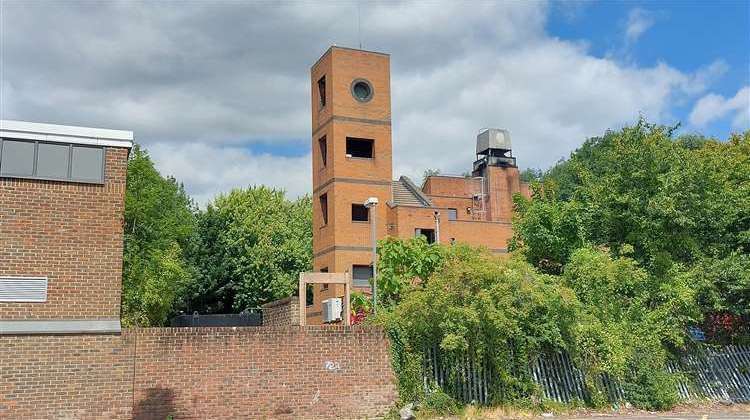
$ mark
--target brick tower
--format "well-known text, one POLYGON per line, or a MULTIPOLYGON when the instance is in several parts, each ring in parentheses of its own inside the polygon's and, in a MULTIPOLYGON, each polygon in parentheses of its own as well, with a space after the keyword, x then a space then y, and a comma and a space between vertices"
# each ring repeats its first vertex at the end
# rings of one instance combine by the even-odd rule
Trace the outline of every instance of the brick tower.
MULTIPOLYGON (((363 204, 370 197, 376 197, 380 201, 375 210, 378 239, 386 236, 387 202, 391 197, 392 161, 390 85, 390 57, 386 54, 332 46, 311 68, 313 191, 313 271, 348 272, 352 274, 355 289, 368 290, 372 262, 369 215, 363 204)), ((343 295, 343 286, 318 285, 314 293, 314 303, 308 312, 308 321, 316 324, 320 319, 320 300, 343 295)))

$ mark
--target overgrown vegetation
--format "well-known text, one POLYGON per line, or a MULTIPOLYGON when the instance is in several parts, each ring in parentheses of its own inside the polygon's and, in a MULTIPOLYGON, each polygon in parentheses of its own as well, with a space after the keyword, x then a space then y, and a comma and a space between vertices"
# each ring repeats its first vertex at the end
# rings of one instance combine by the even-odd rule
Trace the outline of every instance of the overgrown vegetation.
POLYGON ((131 153, 128 165, 128 177, 125 204, 125 242, 123 276, 123 322, 127 325, 154 326, 167 324, 169 317, 181 311, 207 313, 237 313, 289 295, 297 288, 297 273, 311 269, 312 251, 311 202, 308 196, 292 201, 286 199, 283 192, 263 187, 236 189, 215 199, 200 211, 177 181, 160 175, 146 152, 136 145, 131 153))
MULTIPOLYGON (((541 398, 529 371, 529 362, 543 353, 566 350, 586 373, 591 406, 607 402, 592 384, 594 376, 605 373, 620 382, 630 403, 648 409, 669 408, 676 400, 673 377, 665 371, 665 363, 689 344, 688 327, 701 327, 711 342, 747 342, 750 300, 750 131, 723 142, 694 135, 674 138, 672 128, 641 122, 587 141, 568 158, 545 172, 530 169, 522 176, 532 182, 533 199, 515 198, 513 256, 500 259, 483 250, 460 245, 450 246, 430 245, 421 237, 406 241, 387 239, 379 243, 378 316, 374 321, 384 326, 391 337, 393 361, 403 402, 416 401, 437 412, 454 412, 457 408, 450 386, 424 388, 425 353, 438 349, 448 362, 469 356, 484 363, 492 373, 491 401, 528 406, 541 398)), ((198 210, 177 181, 159 175, 146 152, 136 146, 129 161, 126 198, 123 318, 128 325, 162 325, 177 311, 238 312, 294 293, 298 273, 312 268, 311 198, 288 200, 281 191, 260 187, 233 190, 198 210)), ((353 295, 354 320, 359 323, 371 309, 365 295, 353 295)))
POLYGON ((289 296, 296 290, 298 283, 298 273, 312 269, 312 216, 311 201, 308 196, 292 201, 285 198, 284 192, 260 186, 243 189, 234 189, 228 194, 220 195, 203 210, 197 213, 197 245, 191 259, 196 266, 197 274, 187 291, 182 303, 186 309, 203 313, 230 313, 258 307, 265 303, 289 296))
MULTIPOLYGON (((561 274, 575 251, 589 245, 606 247, 613 257, 628 256, 651 276, 653 284, 661 284, 671 278, 686 277, 697 294, 701 310, 707 320, 718 313, 735 322, 748 316, 750 305, 750 278, 748 260, 750 249, 750 131, 723 142, 694 135, 672 139, 673 129, 640 121, 636 125, 589 140, 566 161, 560 162, 532 186, 533 197, 530 201, 516 196, 516 216, 511 248, 523 254, 528 261, 546 273, 561 274)), ((741 340, 740 331, 723 331, 724 338, 741 340)))
MULTIPOLYGON (((396 249, 393 243, 400 242, 399 248, 413 249, 412 257, 397 263, 403 267, 393 271, 406 271, 425 255, 416 251, 426 246, 438 251, 438 263, 430 264, 431 270, 423 271, 417 282, 402 292, 399 301, 383 312, 377 321, 388 330, 394 343, 394 358, 402 398, 419 400, 425 398, 422 379, 422 356, 435 346, 439 348, 444 358, 458 360, 468 353, 474 358, 488 363, 493 373, 492 400, 497 402, 530 396, 534 390, 534 385, 527 367, 532 357, 547 349, 566 347, 571 340, 578 303, 572 291, 562 286, 557 278, 536 272, 533 267, 519 258, 502 261, 484 251, 463 245, 448 247, 426 245, 424 238, 416 238, 409 241, 388 240, 383 244, 384 252, 380 264, 384 269, 395 260, 388 258, 388 250, 396 249)), ((451 370, 450 375, 458 375, 458 370, 451 370)))
MULTIPOLYGON (((432 393, 422 382, 425 356, 435 345, 445 357, 469 357, 488 363, 493 371, 492 402, 524 405, 541 397, 528 372, 529 361, 542 353, 566 350, 586 373, 591 405, 605 404, 607 396, 597 392, 593 378, 604 373, 620 382, 628 402, 645 409, 665 409, 676 403, 675 378, 664 369, 668 361, 689 345, 688 327, 702 326, 709 340, 721 343, 746 341, 750 293, 750 132, 732 136, 727 143, 694 135, 673 139, 673 129, 643 122, 587 141, 583 146, 544 174, 530 170, 524 176, 533 182, 531 201, 517 196, 512 246, 514 256, 504 261, 465 246, 447 247, 429 245, 418 239, 407 241, 387 240, 380 243, 379 286, 384 306, 377 320, 392 336, 394 364, 403 401, 420 401, 429 408, 432 393)), ((451 394, 450 383, 442 389, 451 394)))
POLYGON ((126 325, 154 326, 163 325, 174 308, 176 300, 194 277, 194 270, 187 257, 195 229, 195 206, 182 187, 175 179, 162 177, 155 168, 147 152, 136 145, 131 152, 128 163, 128 175, 125 199, 123 285, 122 306, 122 322, 126 325))

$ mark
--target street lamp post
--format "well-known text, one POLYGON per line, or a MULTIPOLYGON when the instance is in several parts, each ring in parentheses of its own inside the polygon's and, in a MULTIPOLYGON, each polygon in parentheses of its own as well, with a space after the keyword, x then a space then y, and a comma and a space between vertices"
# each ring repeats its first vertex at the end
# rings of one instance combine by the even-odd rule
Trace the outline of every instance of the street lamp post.
POLYGON ((372 263, 372 274, 373 278, 372 285, 373 314, 376 314, 377 309, 377 246, 376 223, 376 215, 375 208, 379 202, 377 197, 369 197, 363 205, 368 209, 371 228, 372 263))

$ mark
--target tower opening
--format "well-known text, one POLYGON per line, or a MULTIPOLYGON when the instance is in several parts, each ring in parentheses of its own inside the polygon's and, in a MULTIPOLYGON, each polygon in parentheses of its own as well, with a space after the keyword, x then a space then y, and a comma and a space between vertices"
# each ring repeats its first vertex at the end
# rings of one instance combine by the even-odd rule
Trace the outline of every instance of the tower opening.
POLYGON ((324 76, 319 79, 317 83, 318 87, 319 95, 320 101, 319 99, 320 107, 322 108, 326 106, 326 77, 324 76))
POLYGON ((321 159, 322 166, 325 167, 327 166, 327 138, 328 137, 324 136, 318 140, 321 159))
POLYGON ((362 221, 364 222, 369 221, 369 211, 364 205, 360 204, 352 204, 352 212, 351 221, 362 221))
POLYGON ((374 140, 370 139, 347 137, 346 140, 346 153, 348 157, 363 158, 373 158, 373 152, 374 140))

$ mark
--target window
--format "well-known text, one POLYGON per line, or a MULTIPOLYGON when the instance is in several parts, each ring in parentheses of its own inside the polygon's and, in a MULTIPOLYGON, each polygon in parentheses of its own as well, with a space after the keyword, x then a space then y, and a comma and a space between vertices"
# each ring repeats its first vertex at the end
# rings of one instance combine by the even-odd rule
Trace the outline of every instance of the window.
POLYGON ((374 140, 370 139, 347 137, 346 140, 346 153, 348 157, 363 158, 373 158, 373 148, 374 140))
POLYGON ((457 209, 453 208, 454 209, 448 209, 448 220, 451 221, 457 220, 457 209))
MULTIPOLYGON (((321 286, 321 291, 325 291, 328 290, 329 286, 329 284, 327 283, 323 283, 321 286)), ((319 270, 321 273, 325 273, 329 272, 328 267, 324 267, 319 270)))
POLYGON ((322 194, 319 199, 320 201, 320 205, 323 223, 324 226, 328 224, 328 209, 327 192, 326 194, 322 194))
POLYGON ((32 176, 34 168, 34 157, 35 143, 33 142, 6 140, 2 140, 1 151, 2 155, 0 161, 0 174, 5 175, 32 176))
POLYGON ((319 99, 320 107, 322 108, 326 106, 326 80, 325 76, 323 76, 317 82, 319 94, 319 99))
POLYGON ((70 144, 8 139, 0 139, 0 176, 17 177, 92 183, 104 183, 104 147, 86 146, 70 144))
POLYGON ((415 231, 415 237, 424 236, 426 239, 427 243, 431 244, 435 242, 435 230, 433 229, 416 228, 415 231))
POLYGON ((352 204, 352 210, 351 221, 360 221, 365 222, 369 220, 369 211, 364 205, 360 204, 352 204))
POLYGON ((319 139, 319 146, 321 158, 322 166, 326 168, 327 162, 327 140, 326 136, 324 136, 319 139))
POLYGON ((103 149, 92 147, 85 147, 73 146, 72 155, 72 172, 71 174, 73 179, 88 180, 96 180, 101 178, 103 158, 103 149))
POLYGON ((306 284, 306 292, 305 290, 306 298, 306 306, 312 306, 314 303, 314 289, 312 284, 306 284))
POLYGON ((363 288, 370 287, 370 281, 373 276, 373 271, 371 265, 353 265, 352 270, 352 278, 353 286, 363 288))
POLYGON ((357 79, 352 82, 351 88, 351 92, 353 96, 357 101, 362 102, 367 102, 371 100, 373 95, 373 89, 369 81, 362 79, 357 79))
POLYGON ((37 176, 48 178, 64 179, 67 177, 68 171, 70 152, 70 146, 62 144, 50 144, 42 143, 38 145, 37 168, 37 176))

